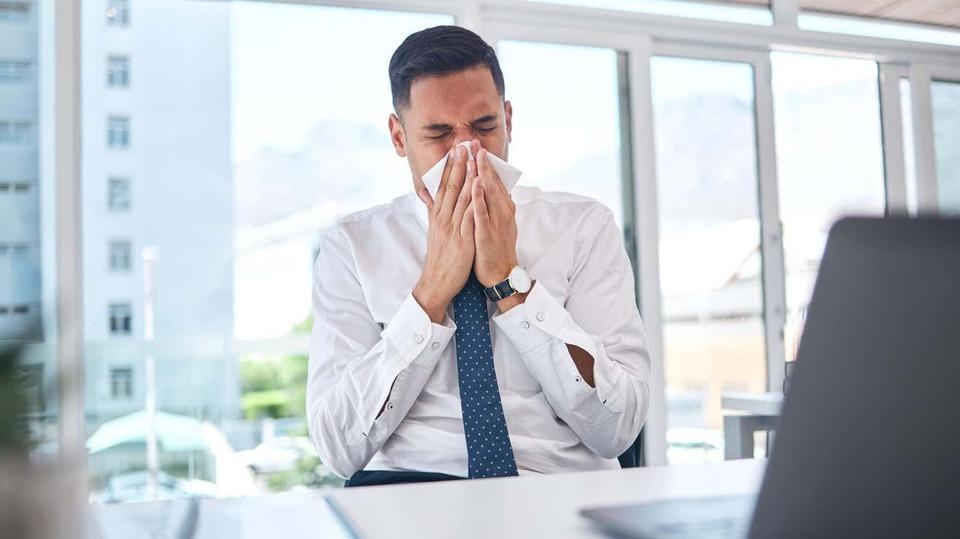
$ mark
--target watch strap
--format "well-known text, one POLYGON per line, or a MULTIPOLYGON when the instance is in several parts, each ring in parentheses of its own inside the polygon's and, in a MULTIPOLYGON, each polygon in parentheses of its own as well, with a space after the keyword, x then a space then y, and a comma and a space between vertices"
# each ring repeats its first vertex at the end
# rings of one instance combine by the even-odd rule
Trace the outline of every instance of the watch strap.
POLYGON ((496 302, 513 295, 517 293, 517 290, 512 287, 509 282, 509 278, 508 278, 493 286, 485 288, 485 292, 487 296, 491 301, 496 302))

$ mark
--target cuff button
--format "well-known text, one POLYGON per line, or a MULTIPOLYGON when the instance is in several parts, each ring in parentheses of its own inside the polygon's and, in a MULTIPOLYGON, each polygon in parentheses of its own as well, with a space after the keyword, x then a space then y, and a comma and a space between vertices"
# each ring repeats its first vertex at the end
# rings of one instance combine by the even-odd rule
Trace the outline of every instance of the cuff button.
POLYGON ((543 321, 545 318, 545 316, 543 312, 538 312, 536 316, 536 319, 539 321, 543 321))
POLYGON ((437 351, 435 350, 439 350, 440 346, 438 342, 433 342, 431 346, 432 350, 437 351))
POLYGON ((529 329, 530 327, 530 323, 526 321, 524 321, 521 323, 521 327, 524 329, 529 329))
POLYGON ((415 340, 418 344, 423 342, 424 340, 424 339, 423 335, 419 334, 418 333, 415 337, 415 340))

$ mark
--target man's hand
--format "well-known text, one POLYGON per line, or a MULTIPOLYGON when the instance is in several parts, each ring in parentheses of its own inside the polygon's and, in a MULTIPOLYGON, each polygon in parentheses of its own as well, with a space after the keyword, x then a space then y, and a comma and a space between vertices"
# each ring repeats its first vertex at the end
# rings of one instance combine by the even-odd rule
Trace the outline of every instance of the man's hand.
MULTIPOLYGON (((516 250, 517 238, 516 207, 509 194, 493 167, 488 162, 486 149, 481 149, 477 154, 478 174, 473 184, 473 207, 475 215, 475 230, 476 252, 474 271, 479 281, 486 287, 492 286, 507 278, 512 268, 518 265, 516 250)), ((512 297, 503 300, 499 306, 502 312, 523 299, 512 297)))
POLYGON ((472 206, 472 194, 477 172, 476 162, 464 148, 456 146, 452 155, 447 161, 434 202, 425 188, 418 193, 428 209, 428 228, 427 251, 424 269, 418 282, 413 291, 413 296, 434 323, 442 323, 448 305, 465 284, 472 267, 475 253, 474 224, 475 215, 472 206))

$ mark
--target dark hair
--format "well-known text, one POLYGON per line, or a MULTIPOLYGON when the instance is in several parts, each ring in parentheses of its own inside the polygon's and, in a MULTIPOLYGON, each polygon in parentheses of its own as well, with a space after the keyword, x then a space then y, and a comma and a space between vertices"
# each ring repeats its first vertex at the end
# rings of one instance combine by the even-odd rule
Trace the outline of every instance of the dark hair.
POLYGON ((394 52, 389 63, 389 74, 394 108, 399 113, 400 109, 410 104, 410 91, 412 83, 418 78, 430 75, 442 75, 457 72, 479 65, 484 65, 489 68, 494 82, 501 97, 505 96, 504 81, 494 49, 475 33, 467 29, 456 26, 436 26, 409 35, 394 52))

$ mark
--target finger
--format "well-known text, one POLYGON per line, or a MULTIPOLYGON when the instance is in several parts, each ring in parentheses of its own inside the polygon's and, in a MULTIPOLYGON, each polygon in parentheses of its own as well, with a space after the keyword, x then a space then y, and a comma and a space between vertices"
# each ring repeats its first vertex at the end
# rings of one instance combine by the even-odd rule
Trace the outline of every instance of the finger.
POLYGON ((468 207, 472 199, 472 193, 473 183, 477 177, 476 168, 476 162, 472 156, 468 153, 467 157, 466 174, 465 180, 459 196, 453 216, 454 223, 460 222, 468 210, 468 207))
POLYGON ((472 237, 474 233, 474 228, 475 222, 473 205, 475 200, 471 198, 471 202, 466 207, 463 219, 460 225, 461 238, 465 238, 472 237))
POLYGON ((499 175, 490 163, 489 158, 489 152, 484 149, 478 152, 478 160, 479 174, 491 180, 488 188, 492 190, 490 194, 493 194, 493 191, 497 191, 509 197, 509 195, 499 175))
POLYGON ((433 209, 434 202, 427 188, 423 187, 418 191, 418 196, 422 201, 425 205, 429 213, 433 209))
POLYGON ((473 204, 475 216, 475 221, 478 228, 484 228, 489 221, 489 212, 486 203, 484 184, 483 180, 474 182, 473 197, 473 204))
POLYGON ((441 207, 438 215, 442 218, 451 219, 456 202, 459 197, 463 184, 466 172, 466 160, 464 156, 466 149, 462 147, 456 147, 454 153, 453 164, 448 181, 448 186, 441 203, 441 207))
MULTIPOLYGON (((435 202, 442 202, 447 189, 447 186, 453 166, 453 152, 448 152, 443 172, 442 171, 441 180, 438 187, 435 202)), ((439 204, 434 204, 437 208, 439 210, 439 204)))

